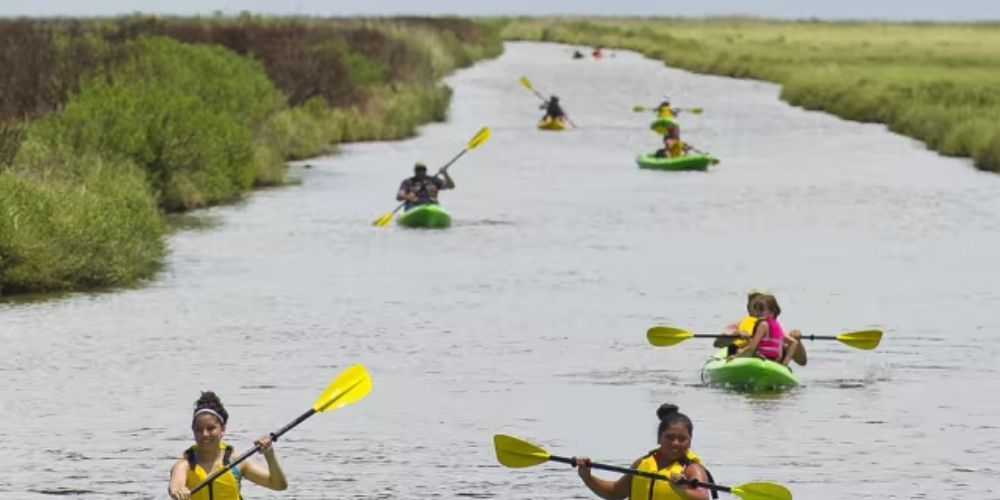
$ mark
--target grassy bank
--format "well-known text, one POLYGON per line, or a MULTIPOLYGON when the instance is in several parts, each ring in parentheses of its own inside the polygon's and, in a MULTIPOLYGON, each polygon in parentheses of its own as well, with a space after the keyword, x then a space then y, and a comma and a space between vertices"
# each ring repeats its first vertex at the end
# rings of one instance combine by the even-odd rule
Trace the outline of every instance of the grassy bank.
POLYGON ((852 120, 883 123, 896 132, 921 140, 932 149, 951 156, 970 157, 979 169, 1000 172, 1000 50, 1000 24, 962 24, 784 21, 741 19, 684 20, 678 19, 608 19, 562 20, 519 19, 502 22, 504 39, 548 41, 634 50, 672 65, 697 72, 771 81, 782 84, 781 99, 806 108, 825 111, 852 120))
POLYGON ((127 285, 154 273, 165 252, 166 214, 235 200, 254 186, 283 183, 287 161, 327 152, 338 142, 412 136, 417 125, 444 118, 451 91, 436 82, 447 73, 502 50, 495 30, 461 19, 404 18, 371 20, 273 19, 244 16, 240 18, 168 19, 138 17, 85 20, 0 20, 0 96, 0 238, 0 294, 127 285))

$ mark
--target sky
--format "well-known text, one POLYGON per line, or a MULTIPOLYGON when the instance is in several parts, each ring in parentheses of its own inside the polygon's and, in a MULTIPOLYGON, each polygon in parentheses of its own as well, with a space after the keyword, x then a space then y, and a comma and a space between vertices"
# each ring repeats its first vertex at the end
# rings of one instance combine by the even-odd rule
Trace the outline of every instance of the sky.
POLYGON ((110 0, 0 0, 0 16, 105 16, 141 12, 146 13, 184 15, 210 15, 217 11, 233 16, 243 11, 276 15, 346 16, 353 15, 439 15, 452 14, 466 16, 518 15, 592 15, 615 16, 633 15, 682 16, 744 15, 787 18, 929 20, 1000 20, 1000 0, 676 0, 284 0, 148 0, 144 1, 110 0))

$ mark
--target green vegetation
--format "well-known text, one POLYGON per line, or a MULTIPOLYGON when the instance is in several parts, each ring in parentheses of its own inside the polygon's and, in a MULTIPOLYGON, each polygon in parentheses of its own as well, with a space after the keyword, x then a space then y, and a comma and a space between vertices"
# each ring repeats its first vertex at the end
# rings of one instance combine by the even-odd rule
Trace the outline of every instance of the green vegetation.
POLYGON ((885 123, 891 130, 924 141, 928 147, 946 155, 971 157, 979 169, 1000 172, 1000 51, 1000 24, 955 24, 793 21, 769 21, 737 18, 698 20, 666 19, 627 19, 555 20, 519 19, 502 22, 504 39, 539 40, 634 50, 672 65, 697 72, 772 81, 782 84, 781 99, 806 108, 826 111, 851 120, 885 123))
POLYGON ((465 20, 410 18, 369 20, 270 19, 247 16, 236 19, 166 19, 137 17, 90 20, 0 20, 0 96, 0 256, 0 294, 128 285, 154 273, 164 254, 168 214, 238 199, 251 187, 285 183, 285 161, 328 152, 337 142, 407 137, 422 123, 444 119, 451 91, 436 81, 454 69, 501 52, 497 31, 465 20))

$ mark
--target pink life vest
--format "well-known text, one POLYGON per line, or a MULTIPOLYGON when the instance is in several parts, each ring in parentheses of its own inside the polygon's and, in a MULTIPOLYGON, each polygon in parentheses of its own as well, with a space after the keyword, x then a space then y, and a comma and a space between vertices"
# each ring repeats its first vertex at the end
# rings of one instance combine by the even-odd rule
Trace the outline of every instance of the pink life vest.
POLYGON ((768 317, 758 321, 754 328, 756 334, 756 326, 761 321, 766 321, 769 328, 769 334, 761 339, 757 347, 757 352, 761 355, 772 360, 778 360, 781 358, 784 334, 782 328, 776 319, 772 317, 768 317))

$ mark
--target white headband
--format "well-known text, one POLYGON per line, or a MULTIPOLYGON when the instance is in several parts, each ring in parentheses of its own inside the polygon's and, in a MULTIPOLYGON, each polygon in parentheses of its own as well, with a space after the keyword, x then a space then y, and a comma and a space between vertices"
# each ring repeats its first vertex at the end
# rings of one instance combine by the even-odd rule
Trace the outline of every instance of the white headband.
POLYGON ((196 419, 198 415, 204 413, 208 413, 215 416, 225 425, 226 419, 217 412, 211 409, 207 408, 203 408, 196 411, 193 416, 193 419, 196 419))

